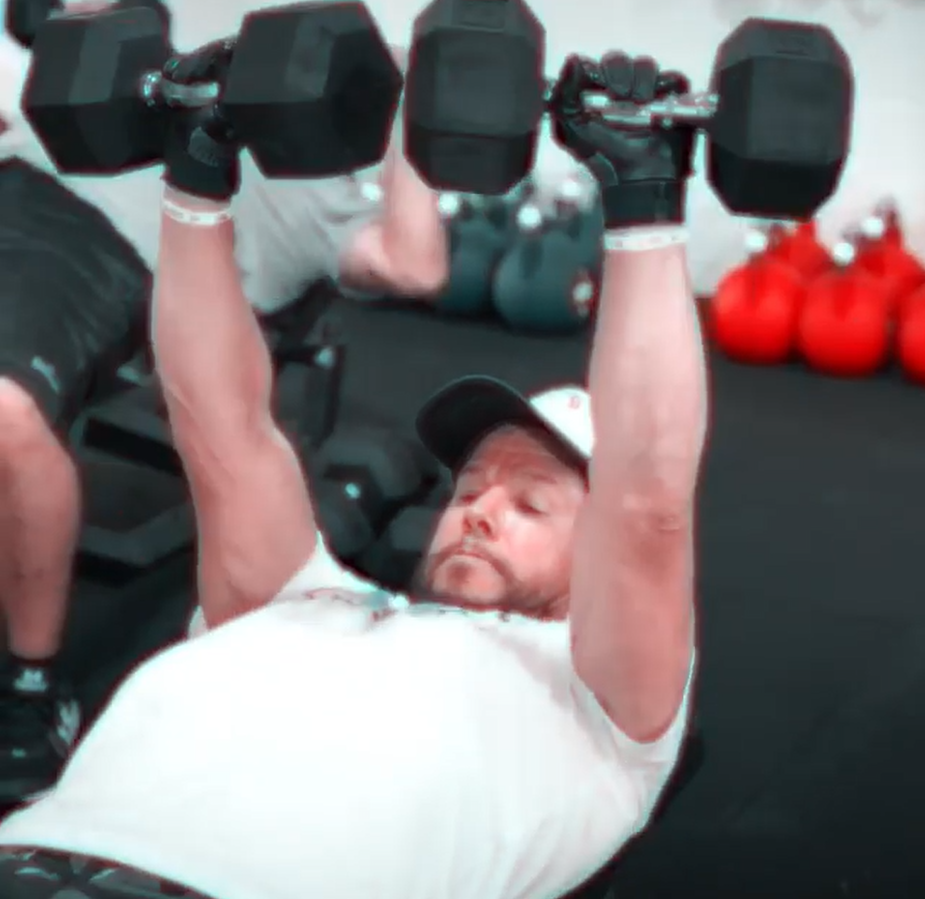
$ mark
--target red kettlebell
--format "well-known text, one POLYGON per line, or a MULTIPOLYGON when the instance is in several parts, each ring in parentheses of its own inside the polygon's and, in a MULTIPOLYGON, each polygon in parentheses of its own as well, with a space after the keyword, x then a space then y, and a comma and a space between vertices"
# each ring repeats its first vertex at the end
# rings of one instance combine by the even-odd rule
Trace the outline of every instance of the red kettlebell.
POLYGON ((868 271, 854 264, 859 236, 852 233, 833 248, 834 269, 816 278, 808 287, 797 326, 796 341, 801 356, 810 367, 826 374, 843 377, 858 377, 872 374, 884 366, 889 356, 891 325, 887 286, 868 271))
POLYGON ((776 258, 769 251, 775 236, 773 229, 750 231, 745 240, 749 258, 746 263, 730 271, 721 281, 707 309, 707 328, 714 341, 724 354, 736 361, 759 365, 778 364, 787 361, 793 352, 796 323, 805 290, 804 280, 793 268, 776 258))
POLYGON ((863 239, 859 246, 855 265, 868 271, 883 281, 887 290, 891 311, 896 315, 905 298, 925 283, 925 266, 906 248, 898 210, 892 201, 882 201, 861 224, 860 229, 863 239))
POLYGON ((902 370, 906 377, 919 384, 925 384, 925 285, 910 294, 904 299, 898 314, 896 336, 896 356, 902 370))
POLYGON ((815 221, 811 220, 790 225, 777 225, 780 233, 769 252, 775 257, 788 264, 803 276, 808 282, 832 268, 833 264, 830 252, 819 240, 815 221))

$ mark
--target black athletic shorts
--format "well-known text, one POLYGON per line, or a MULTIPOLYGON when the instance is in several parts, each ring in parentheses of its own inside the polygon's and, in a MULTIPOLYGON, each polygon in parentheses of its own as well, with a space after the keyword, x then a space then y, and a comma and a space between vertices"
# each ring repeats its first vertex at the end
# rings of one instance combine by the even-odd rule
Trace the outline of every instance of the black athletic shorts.
POLYGON ((143 346, 152 278, 144 262, 103 213, 72 193, 52 177, 16 158, 0 163, 0 377, 10 377, 26 389, 46 415, 51 426, 64 433, 98 387, 112 378, 116 370, 143 346))
POLYGON ((0 898, 5 899, 210 899, 201 894, 130 868, 83 856, 40 849, 12 848, 0 847, 0 898))

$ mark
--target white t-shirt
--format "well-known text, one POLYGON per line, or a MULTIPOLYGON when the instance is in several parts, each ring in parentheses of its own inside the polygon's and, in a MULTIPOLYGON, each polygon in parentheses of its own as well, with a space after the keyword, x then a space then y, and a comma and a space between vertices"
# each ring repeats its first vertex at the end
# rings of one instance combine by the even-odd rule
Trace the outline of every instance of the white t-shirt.
MULTIPOLYGON (((236 228, 236 254, 246 296, 255 308, 269 313, 296 299, 309 284, 324 276, 337 278, 340 259, 355 233, 378 214, 379 203, 363 185, 376 177, 373 170, 337 178, 314 180, 268 180, 263 177, 249 153, 241 153, 241 188, 234 201, 236 228)), ((159 246, 161 196, 163 188, 161 165, 115 176, 91 177, 60 175, 20 110, 20 99, 29 64, 29 54, 5 35, 0 34, 0 117, 10 125, 0 137, 0 160, 16 156, 41 170, 55 175, 64 186, 103 212, 153 270, 159 246)))
POLYGON ((0 825, 0 844, 43 847, 100 857, 155 873, 219 899, 367 899, 550 899, 580 884, 644 826, 675 762, 687 720, 687 697, 672 728, 657 742, 640 746, 618 731, 572 669, 568 625, 410 604, 346 574, 321 547, 271 605, 160 653, 130 675, 76 751, 54 791, 0 825))

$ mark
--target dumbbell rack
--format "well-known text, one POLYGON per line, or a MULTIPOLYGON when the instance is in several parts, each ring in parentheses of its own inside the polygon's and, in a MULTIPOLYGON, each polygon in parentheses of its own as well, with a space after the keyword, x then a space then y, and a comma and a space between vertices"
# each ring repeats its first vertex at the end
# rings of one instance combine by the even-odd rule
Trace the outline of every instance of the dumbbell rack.
MULTIPOLYGON (((123 378, 106 397, 89 407, 71 433, 88 500, 84 525, 79 538, 78 572, 81 576, 106 583, 134 584, 174 557, 189 551, 195 539, 195 522, 180 460, 174 448, 159 386, 151 373, 129 383, 123 378)), ((263 322, 278 373, 274 397, 277 419, 295 443, 318 445, 332 429, 338 412, 345 349, 334 329, 319 325, 337 294, 330 282, 320 282, 281 315, 263 322)))

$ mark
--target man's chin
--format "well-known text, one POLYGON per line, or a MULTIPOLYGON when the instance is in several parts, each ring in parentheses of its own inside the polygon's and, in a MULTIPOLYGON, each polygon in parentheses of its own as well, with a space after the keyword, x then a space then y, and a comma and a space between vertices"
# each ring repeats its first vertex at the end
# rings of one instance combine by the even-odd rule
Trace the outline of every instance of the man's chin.
POLYGON ((468 604, 489 606, 497 604, 506 594, 508 586, 503 578, 489 563, 477 559, 460 558, 448 560, 436 571, 429 585, 431 591, 439 597, 455 598, 468 604))

